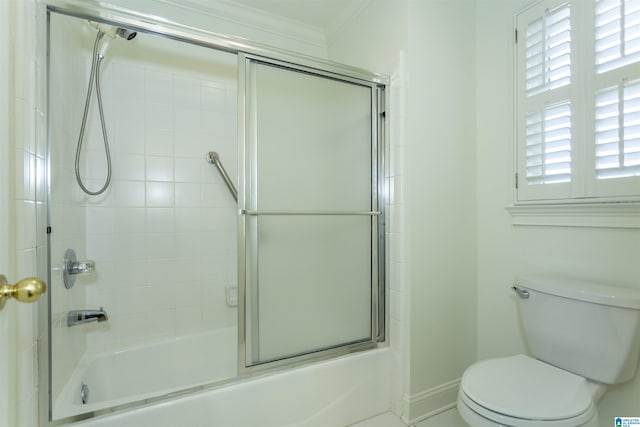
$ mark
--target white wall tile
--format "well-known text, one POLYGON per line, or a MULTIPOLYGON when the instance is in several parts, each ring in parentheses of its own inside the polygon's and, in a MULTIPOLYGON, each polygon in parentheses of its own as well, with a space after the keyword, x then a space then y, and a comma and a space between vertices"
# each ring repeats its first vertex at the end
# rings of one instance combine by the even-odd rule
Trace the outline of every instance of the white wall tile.
MULTIPOLYGON (((173 113, 171 105, 154 103, 145 103, 145 125, 147 132, 154 129, 173 130, 173 113)), ((154 135, 147 134, 148 139, 154 135)))
POLYGON ((176 256, 176 236, 172 233, 156 233, 152 234, 145 234, 144 238, 145 240, 145 255, 147 259, 164 259, 176 256))
MULTIPOLYGON (((202 169, 204 155, 199 159, 175 157, 175 181, 178 182, 200 183, 201 167, 202 169)), ((209 166, 214 167, 216 166, 206 164, 209 166)), ((180 203, 175 203, 179 206, 180 206, 180 203)))
POLYGON ((127 208, 121 207, 114 210, 115 229, 116 233, 142 233, 146 228, 146 212, 145 208, 127 208))
POLYGON ((145 142, 146 146, 146 154, 154 156, 174 156, 174 131, 170 128, 165 129, 163 128, 148 128, 146 131, 146 138, 145 142))
POLYGON ((113 174, 121 180, 130 180, 143 181, 145 178, 145 157, 143 154, 123 153, 112 154, 112 160, 113 174))
POLYGON ((145 154, 145 120, 146 116, 145 107, 145 103, 141 100, 130 100, 120 104, 114 115, 112 120, 117 120, 117 126, 110 126, 110 129, 115 129, 112 133, 114 136, 110 139, 115 153, 124 153, 145 154))
POLYGON ((114 81, 120 99, 124 99, 130 101, 141 101, 145 99, 145 69, 130 62, 122 60, 122 62, 118 61, 114 61, 113 65, 115 69, 114 71, 117 77, 114 81))
POLYGON ((147 208, 147 214, 146 233, 172 233, 174 230, 174 210, 170 208, 147 208))
POLYGON ((112 183, 115 196, 115 206, 119 208, 124 207, 128 208, 131 207, 144 207, 145 205, 146 196, 145 183, 136 181, 116 181, 112 183))
POLYGON ((99 234, 114 234, 116 229, 115 226, 115 210, 110 207, 89 207, 85 209, 86 215, 86 225, 87 233, 92 235, 99 234))
POLYGON ((167 157, 147 156, 146 161, 146 177, 147 181, 155 181, 174 182, 174 176, 173 157, 167 157))
POLYGON ((211 82, 203 82, 201 89, 201 106, 203 110, 210 111, 225 112, 226 108, 226 93, 223 87, 211 82))
POLYGON ((177 233, 181 233, 201 230, 201 226, 202 227, 206 221, 201 222, 201 218, 203 215, 203 210, 199 208, 184 208, 180 207, 175 209, 175 229, 177 233))
POLYGON ((146 67, 145 72, 145 98, 146 102, 151 103, 172 104, 174 91, 173 90, 173 77, 169 72, 157 71, 146 67))
POLYGON ((176 206, 187 207, 199 207, 201 203, 200 197, 202 185, 199 183, 175 183, 175 202, 176 206))
POLYGON ((146 182, 146 203, 147 207, 173 207, 174 203, 174 189, 175 185, 173 183, 161 182, 146 182))
POLYGON ((200 109, 200 95, 201 89, 199 79, 193 78, 174 76, 174 105, 177 107, 181 107, 195 109, 200 109))

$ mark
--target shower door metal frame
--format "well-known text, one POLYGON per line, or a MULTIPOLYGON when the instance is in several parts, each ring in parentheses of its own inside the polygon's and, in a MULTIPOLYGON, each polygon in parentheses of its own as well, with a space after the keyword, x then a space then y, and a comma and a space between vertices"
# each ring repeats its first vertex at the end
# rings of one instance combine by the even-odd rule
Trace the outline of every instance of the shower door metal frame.
MULTIPOLYGON (((238 230, 239 234, 238 247, 238 295, 239 299, 238 332, 238 360, 239 374, 257 372, 317 359, 325 359, 358 351, 374 348, 385 339, 385 208, 386 194, 384 185, 385 173, 384 165, 385 153, 385 118, 386 114, 385 85, 376 82, 342 74, 316 67, 311 67, 254 54, 238 52, 238 123, 239 159, 238 172, 239 176, 238 201, 239 215, 238 230), (368 339, 336 346, 303 354, 248 365, 246 356, 247 346, 247 252, 257 253, 257 240, 249 240, 248 230, 248 221, 254 220, 263 215, 320 215, 369 216, 371 220, 371 334, 368 339), (256 159, 249 158, 249 152, 255 153, 255 148, 249 145, 255 143, 255 138, 251 134, 257 132, 247 118, 251 106, 248 101, 255 84, 251 81, 249 69, 252 63, 267 65, 320 78, 324 78, 369 88, 371 96, 371 190, 371 211, 264 211, 247 209, 248 202, 257 198, 254 185, 250 194, 247 180, 255 166, 256 159)), ((257 276, 257 266, 250 266, 253 275, 257 276)), ((257 315, 251 318, 256 321, 257 315)), ((254 323, 254 330, 258 329, 254 323)))
MULTIPOLYGON (((388 76, 318 58, 292 52, 236 37, 223 35, 185 25, 168 19, 105 3, 89 3, 84 0, 44 0, 37 3, 36 11, 38 24, 37 35, 37 60, 39 64, 36 77, 40 83, 36 95, 40 113, 35 136, 46 143, 45 151, 44 171, 45 177, 43 197, 46 207, 47 227, 38 227, 38 232, 46 242, 47 250, 38 253, 38 275, 50 278, 48 254, 51 242, 46 230, 49 225, 50 188, 49 159, 50 141, 48 120, 49 116, 49 18, 52 13, 113 25, 237 55, 240 61, 255 58, 315 74, 368 85, 372 88, 372 191, 376 198, 377 209, 369 212, 376 219, 372 234, 372 243, 375 247, 375 256, 372 262, 372 273, 378 280, 372 286, 372 300, 371 339, 366 342, 321 351, 303 356, 246 368, 244 364, 245 345, 244 330, 245 322, 244 302, 238 305, 238 356, 243 355, 236 377, 209 384, 189 387, 159 396, 121 404, 117 406, 52 421, 51 380, 51 292, 47 293, 45 302, 39 305, 43 329, 38 332, 43 337, 38 346, 40 377, 46 381, 48 385, 39 387, 39 400, 48 404, 40 406, 39 417, 42 425, 56 425, 60 422, 72 422, 171 399, 175 397, 211 389, 272 370, 277 370, 316 360, 322 360, 375 347, 385 341, 386 309, 385 282, 385 205, 387 200, 386 175, 386 131, 385 119, 388 103, 385 91, 391 81, 388 76)), ((239 150, 244 150, 244 112, 238 118, 238 132, 239 150)), ((239 83, 238 92, 238 111, 244 111, 245 99, 239 83)), ((238 221, 242 226, 248 215, 254 213, 238 210, 238 221)), ((239 253, 244 250, 244 232, 242 227, 239 231, 239 253)), ((244 186, 239 186, 239 196, 244 197, 244 186)), ((239 272, 238 282, 244 280, 244 272, 239 272)), ((238 174, 242 175, 244 165, 241 161, 238 174)), ((239 71, 239 78, 244 77, 244 66, 239 71)), ((244 297, 243 290, 239 290, 239 298, 244 297)))

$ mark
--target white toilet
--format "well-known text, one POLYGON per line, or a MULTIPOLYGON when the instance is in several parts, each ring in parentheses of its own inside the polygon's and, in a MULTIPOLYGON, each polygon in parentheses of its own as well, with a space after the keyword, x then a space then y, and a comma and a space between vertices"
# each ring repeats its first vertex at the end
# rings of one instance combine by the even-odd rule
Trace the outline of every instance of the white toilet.
POLYGON ((472 427, 510 426, 515 427, 600 427, 596 405, 609 385, 627 381, 634 377, 640 352, 640 290, 608 286, 565 278, 545 276, 522 276, 517 278, 513 287, 519 297, 521 317, 532 357, 520 354, 515 356, 480 361, 469 367, 462 377, 457 404, 460 415, 472 427))

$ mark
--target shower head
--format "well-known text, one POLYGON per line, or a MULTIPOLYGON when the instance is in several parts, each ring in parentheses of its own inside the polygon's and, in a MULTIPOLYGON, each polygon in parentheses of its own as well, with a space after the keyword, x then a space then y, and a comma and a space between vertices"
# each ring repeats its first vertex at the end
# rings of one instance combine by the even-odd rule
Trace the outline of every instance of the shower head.
POLYGON ((117 37, 123 38, 127 40, 131 40, 137 36, 137 32, 126 29, 125 28, 117 27, 93 21, 89 21, 89 24, 95 28, 99 31, 107 35, 113 39, 117 37))
POLYGON ((137 33, 137 32, 122 28, 117 28, 116 33, 119 36, 127 40, 131 40, 136 37, 137 33))

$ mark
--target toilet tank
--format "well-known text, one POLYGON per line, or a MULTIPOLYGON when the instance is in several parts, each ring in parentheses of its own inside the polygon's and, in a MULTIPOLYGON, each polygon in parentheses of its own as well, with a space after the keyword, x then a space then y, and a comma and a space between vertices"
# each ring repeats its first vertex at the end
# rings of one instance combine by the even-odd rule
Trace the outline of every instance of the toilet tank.
POLYGON ((640 290, 612 286, 562 277, 534 275, 516 277, 515 287, 519 292, 520 313, 530 351, 536 358, 558 367, 596 381, 608 384, 620 383, 633 378, 637 367, 640 349, 640 290))

